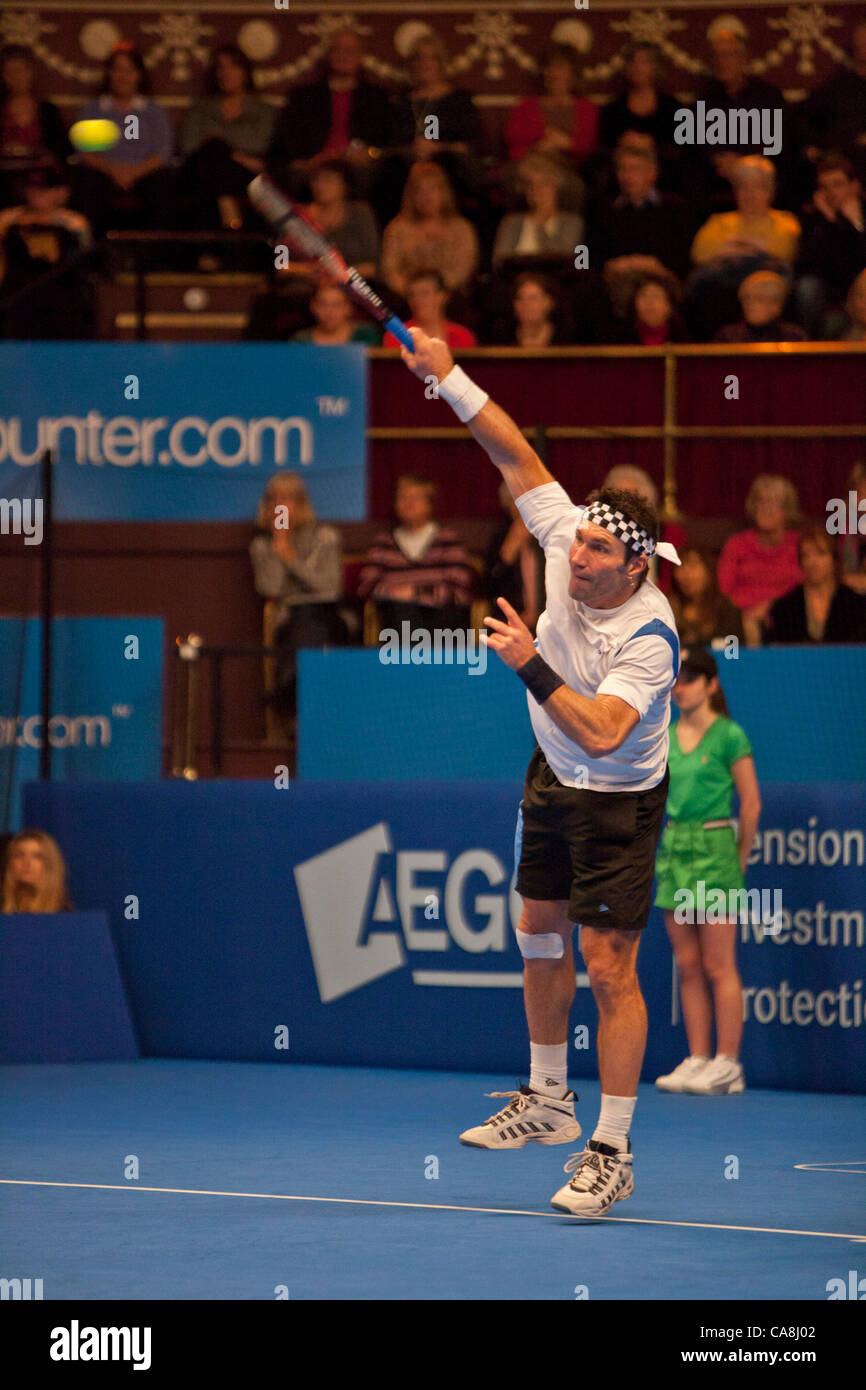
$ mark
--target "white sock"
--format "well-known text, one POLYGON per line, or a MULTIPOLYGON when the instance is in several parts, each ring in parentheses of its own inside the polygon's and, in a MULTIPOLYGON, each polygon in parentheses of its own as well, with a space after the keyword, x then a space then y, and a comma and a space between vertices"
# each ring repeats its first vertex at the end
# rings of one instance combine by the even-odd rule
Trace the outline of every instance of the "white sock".
POLYGON ((619 1151, 626 1151, 630 1126, 637 1098, 629 1098, 602 1094, 599 1120, 592 1137, 596 1141, 610 1145, 619 1151))
POLYGON ((566 1040, 563 1044, 551 1045, 542 1045, 530 1042, 531 1066, 529 1085, 532 1091, 561 1100, 567 1093, 567 1060, 568 1044, 566 1040))

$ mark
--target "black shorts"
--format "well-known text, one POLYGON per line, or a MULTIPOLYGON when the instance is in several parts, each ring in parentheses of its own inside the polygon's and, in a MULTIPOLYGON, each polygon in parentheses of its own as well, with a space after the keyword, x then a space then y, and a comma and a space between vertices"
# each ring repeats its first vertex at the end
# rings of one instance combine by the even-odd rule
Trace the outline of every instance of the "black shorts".
POLYGON ((561 785, 540 748, 536 749, 528 767, 515 840, 516 890, 521 897, 544 901, 568 900, 568 919, 586 926, 641 930, 646 926, 651 906, 656 848, 663 822, 669 779, 668 769, 661 782, 649 790, 634 792, 604 792, 561 785))

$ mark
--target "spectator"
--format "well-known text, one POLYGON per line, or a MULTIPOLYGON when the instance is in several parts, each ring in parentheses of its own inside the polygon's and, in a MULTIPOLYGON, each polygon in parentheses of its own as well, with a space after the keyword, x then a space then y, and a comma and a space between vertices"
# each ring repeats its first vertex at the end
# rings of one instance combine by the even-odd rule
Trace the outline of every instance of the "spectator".
POLYGON ((773 603, 765 626, 765 641, 770 644, 837 644, 866 642, 866 596, 855 592, 842 581, 841 562, 832 537, 822 525, 803 530, 798 543, 798 560, 803 573, 803 582, 773 603))
POLYGON ((648 42, 632 42, 623 51, 624 64, 619 94, 602 108, 599 137, 600 144, 613 152, 623 134, 636 131, 648 135, 665 163, 681 154, 673 140, 675 115, 680 106, 677 99, 661 89, 662 71, 662 56, 656 45, 648 42))
POLYGON ((498 270, 509 257, 521 258, 526 256, 561 257, 572 265, 577 247, 583 242, 584 220, 579 214, 562 212, 559 206, 559 199, 564 177, 561 165, 552 157, 536 153, 521 159, 518 172, 528 209, 526 213, 510 213, 503 217, 498 228, 492 255, 493 267, 498 270))
POLYGON ((660 193, 658 186, 658 161, 654 149, 628 142, 615 153, 614 162, 619 191, 615 197, 602 200, 594 216, 590 247, 591 263, 604 263, 604 275, 615 313, 619 318, 624 315, 639 280, 649 275, 685 275, 689 262, 689 210, 681 199, 660 193))
POLYGON ((265 488, 257 514, 257 533, 249 547, 256 590, 263 598, 277 601, 274 633, 277 673, 271 701, 279 715, 290 718, 295 710, 296 654, 299 649, 343 645, 347 639, 347 624, 339 608, 343 590, 341 538, 336 528, 318 522, 303 483, 296 472, 274 474, 265 488))
POLYGON ((93 243, 88 219, 66 207, 70 192, 67 174, 56 168, 42 167, 29 170, 22 178, 24 203, 0 211, 0 306, 0 337, 62 339, 91 337, 95 331, 93 282, 84 255, 93 243))
POLYGON ((616 341, 651 346, 657 346, 686 340, 685 327, 678 311, 679 289, 675 277, 666 275, 647 275, 637 281, 627 316, 628 328, 616 337, 616 341))
MULTIPOLYGON (((866 594, 866 536, 858 531, 845 534, 841 538, 841 565, 845 583, 859 594, 866 594)), ((858 517, 862 517, 866 511, 866 461, 860 459, 852 468, 847 481, 847 490, 856 492, 858 511, 858 517)), ((864 283, 864 297, 866 297, 866 283, 864 283)))
POLYGON ((854 280, 848 293, 845 305, 846 323, 840 327, 839 336, 841 341, 855 342, 866 341, 866 270, 864 270, 854 280))
POLYGON ((49 833, 33 828, 25 828, 11 838, 6 847, 1 909, 3 913, 56 913, 73 909, 67 893, 65 860, 56 841, 49 833))
MULTIPOLYGON (((477 341, 473 333, 458 323, 453 322, 446 317, 448 291, 438 270, 418 272, 410 278, 407 293, 411 314, 406 326, 418 326, 429 336, 443 339, 452 350, 476 346, 477 341)), ((391 348, 401 346, 391 333, 386 333, 382 345, 391 348)))
POLYGON ((398 524, 389 532, 379 533, 369 550, 358 583, 358 597, 375 599, 381 626, 402 632, 401 623, 408 621, 412 630, 432 632, 435 628, 466 626, 476 576, 470 558, 454 531, 440 525, 434 518, 435 484, 426 478, 407 474, 397 479, 394 506, 398 524))
POLYGON ((753 523, 750 528, 732 535, 724 545, 718 563, 719 588, 742 611, 744 635, 748 646, 758 646, 761 641, 761 625, 766 619, 772 602, 788 592, 802 580, 797 554, 797 531, 793 525, 799 518, 799 504, 796 490, 790 481, 781 476, 763 474, 754 479, 746 498, 745 511, 753 523))
POLYGON ((171 122, 163 109, 149 98, 150 80, 141 53, 130 42, 117 43, 105 62, 100 95, 82 109, 81 120, 109 119, 119 127, 122 136, 112 148, 102 153, 80 154, 73 199, 85 211, 99 236, 109 227, 160 227, 170 220, 172 182, 167 166, 173 151, 174 140, 171 122))
POLYGON ((275 122, 275 109, 254 95, 254 79, 252 65, 241 49, 231 44, 223 44, 214 53, 205 80, 205 95, 189 107, 182 131, 181 148, 185 161, 182 178, 186 195, 186 220, 197 226, 239 229, 252 221, 246 198, 246 189, 252 178, 262 170, 275 122))
POLYGON ((781 317, 788 293, 788 285, 783 277, 770 271, 758 271, 746 277, 739 288, 738 295, 742 309, 742 318, 740 322, 728 325, 719 330, 715 336, 715 341, 723 343, 783 342, 804 341, 807 333, 799 326, 783 321, 781 317))
POLYGON ((532 149, 555 155, 571 170, 596 148, 599 122, 598 108, 587 97, 576 94, 579 81, 573 51, 565 45, 552 44, 543 54, 541 62, 542 94, 525 98, 512 109, 507 122, 505 136, 509 159, 517 162, 532 149))
POLYGON ((454 88, 448 77, 448 56, 440 37, 430 31, 418 38, 410 50, 408 60, 412 84, 407 96, 398 106, 399 141, 405 148, 394 156, 394 181, 402 188, 410 163, 419 160, 434 159, 444 170, 459 197, 476 201, 484 197, 486 186, 485 170, 479 155, 481 129, 480 118, 472 94, 464 88, 454 88))
POLYGON ((478 267, 479 247, 477 235, 471 223, 457 213, 453 192, 445 175, 437 164, 417 163, 411 169, 404 191, 400 213, 385 228, 382 244, 381 275, 390 289, 402 295, 406 293, 410 277, 419 270, 437 269, 449 290, 467 289, 478 267))
POLYGON ((692 258, 697 266, 717 267, 736 266, 755 258, 763 260, 769 257, 790 266, 795 259, 800 233, 800 224, 792 214, 776 210, 771 206, 775 189, 775 173, 769 160, 761 156, 747 156, 737 160, 731 176, 737 207, 735 212, 712 215, 699 230, 692 245, 692 258))
POLYGON ((797 265, 798 278, 795 284, 795 298, 800 318, 815 340, 824 336, 826 310, 838 308, 843 304, 848 288, 858 273, 866 267, 866 219, 861 186, 850 161, 841 157, 829 157, 818 164, 816 191, 801 220, 802 234, 797 265))
POLYGON ((0 52, 0 159, 4 168, 0 178, 0 207, 8 206, 14 195, 12 180, 16 170, 52 164, 63 167, 71 151, 64 123, 56 106, 51 102, 40 98, 36 90, 36 69, 34 57, 29 49, 19 44, 8 44, 0 52))
POLYGON ((359 322, 355 319, 353 308, 342 288, 323 279, 310 299, 309 309, 315 321, 313 326, 297 331, 293 336, 293 341, 323 345, 343 345, 351 342, 379 345, 379 337, 372 324, 359 322))
POLYGON ((788 274, 796 257, 801 226, 794 215, 772 208, 776 174, 769 160, 759 156, 747 156, 737 161, 731 177, 737 206, 736 212, 713 214, 699 230, 692 245, 692 258, 697 268, 689 283, 693 323, 698 331, 710 336, 726 321, 731 320, 733 293, 746 276, 757 270, 773 270, 788 274))
POLYGON ((373 188, 373 160, 384 149, 399 142, 405 131, 395 120, 395 111, 386 90, 362 77, 364 54, 361 38, 350 26, 333 32, 321 74, 312 82, 292 88, 276 123, 267 161, 279 179, 285 182, 295 197, 305 196, 306 179, 317 162, 336 157, 345 158, 351 167, 355 194, 368 198, 373 188))
POLYGON ((310 175, 310 185, 313 196, 308 212, 349 265, 355 267, 367 280, 375 275, 379 254, 378 230, 372 211, 367 203, 349 200, 345 163, 339 160, 326 160, 317 165, 310 175))
MULTIPOLYGON (((698 87, 697 98, 704 102, 707 110, 722 110, 725 114, 725 127, 729 130, 732 111, 752 110, 772 112, 778 130, 784 130, 786 109, 783 96, 777 87, 761 78, 749 75, 749 52, 743 33, 724 26, 715 30, 709 40, 710 64, 713 75, 698 87)), ((734 146, 706 146, 710 163, 715 172, 715 182, 710 181, 706 192, 727 195, 726 182, 730 179, 743 152, 762 153, 765 142, 761 137, 753 142, 743 139, 734 146)), ((695 147, 695 153, 706 168, 703 148, 695 147)))
POLYGON ((840 152, 852 159, 860 177, 866 177, 866 19, 861 19, 852 30, 850 47, 851 65, 838 67, 803 103, 802 113, 805 131, 806 154, 813 160, 831 152, 840 152))
MULTIPOLYGON (((656 484, 645 470, 633 464, 620 464, 611 468, 605 476, 602 486, 633 491, 650 503, 657 514, 659 510, 659 498, 656 484)), ((672 565, 669 560, 661 560, 657 554, 649 558, 647 578, 667 594, 670 587, 672 565)), ((675 522, 661 521, 659 541, 671 544, 680 552, 687 542, 685 530, 675 522)))
POLYGON ((508 488, 504 481, 497 490, 502 514, 489 540, 484 562, 484 595, 491 605, 491 612, 499 612, 495 602, 500 595, 508 601, 533 633, 544 604, 544 553, 524 523, 508 488))
POLYGON ((687 545, 678 551, 682 562, 672 575, 669 598, 681 644, 691 646, 707 646, 724 642, 731 636, 744 641, 741 612, 725 595, 719 592, 715 565, 706 552, 696 546, 687 545))
POLYGON ((513 328, 511 339, 513 345, 529 350, 558 345, 569 342, 571 337, 557 311, 560 302, 554 285, 547 277, 531 272, 522 272, 515 280, 512 300, 513 328))

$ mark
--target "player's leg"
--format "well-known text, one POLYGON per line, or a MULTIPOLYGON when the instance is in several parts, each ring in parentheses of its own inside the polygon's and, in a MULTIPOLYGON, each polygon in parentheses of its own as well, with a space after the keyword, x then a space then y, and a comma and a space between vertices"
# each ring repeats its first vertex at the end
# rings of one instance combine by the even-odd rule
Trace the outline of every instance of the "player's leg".
POLYGON ((518 945, 523 956, 524 976, 524 999, 530 1038, 533 1043, 545 1046, 559 1046, 567 1043, 569 1012, 574 999, 576 982, 572 942, 574 925, 568 918, 568 901, 564 899, 552 902, 524 899, 522 912, 517 928, 518 945))
POLYGON ((745 1089, 743 1070, 738 1058, 742 1032, 742 986, 736 960, 737 924, 725 922, 699 924, 695 929, 699 934, 703 969, 712 991, 715 1009, 717 1041, 716 1055, 704 1069, 692 1080, 687 1089, 694 1094, 720 1094, 739 1093, 745 1089))
POLYGON ((636 960, 641 932, 583 926, 581 930, 580 947, 599 1014, 598 1035, 599 1073, 603 1095, 636 1095, 647 1037, 647 1014, 636 971, 636 960))
POLYGON ((683 1092, 704 1069, 712 1056, 713 1007, 702 958, 698 925, 676 921, 674 910, 664 910, 664 917, 666 928, 675 956, 683 1018, 689 1046, 689 1056, 670 1072, 657 1078, 656 1085, 659 1089, 670 1092, 683 1092))
POLYGON ((564 1167, 574 1177, 550 1199, 555 1208, 586 1216, 604 1215, 614 1203, 629 1196, 633 1190, 632 1155, 628 1135, 636 1099, 647 1034, 647 1014, 636 971, 636 960, 641 931, 581 926, 580 946, 599 1013, 598 1052, 602 1097, 598 1124, 583 1153, 574 1155, 564 1167))
POLYGON ((524 965, 524 997, 529 1029, 531 1061, 530 1083, 513 1092, 495 1092, 489 1094, 508 1098, 509 1104, 482 1124, 461 1133, 460 1141, 468 1146, 488 1148, 520 1148, 531 1142, 549 1145, 574 1142, 582 1133, 574 1113, 575 1094, 567 1086, 568 1018, 575 991, 575 970, 571 940, 574 924, 569 920, 567 899, 549 901, 525 899, 516 934, 524 965))

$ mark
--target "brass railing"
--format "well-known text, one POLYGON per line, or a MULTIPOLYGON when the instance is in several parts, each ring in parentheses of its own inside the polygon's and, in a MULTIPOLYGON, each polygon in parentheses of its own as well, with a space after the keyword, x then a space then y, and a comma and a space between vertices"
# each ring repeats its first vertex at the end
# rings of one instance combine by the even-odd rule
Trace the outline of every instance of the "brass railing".
MULTIPOLYGON (((663 442, 664 475, 662 515, 671 521, 681 516, 677 503, 677 442, 682 439, 837 438, 866 438, 866 343, 808 343, 730 344, 680 344, 649 348, 634 346, 581 346, 528 350, 510 347, 464 349, 454 354, 457 360, 515 360, 664 358, 662 425, 656 426, 546 426, 541 427, 546 440, 656 439, 663 442), (685 426, 677 424, 677 365, 680 358, 768 357, 780 355, 814 357, 861 357, 864 370, 863 397, 863 424, 835 424, 744 426, 685 426)), ((368 440, 453 440, 471 437, 467 427, 399 427, 380 426, 367 429, 368 440)), ((368 353, 373 359, 396 357, 396 349, 370 348, 368 353)), ((522 433, 529 438, 537 438, 539 425, 522 427, 522 433)))

